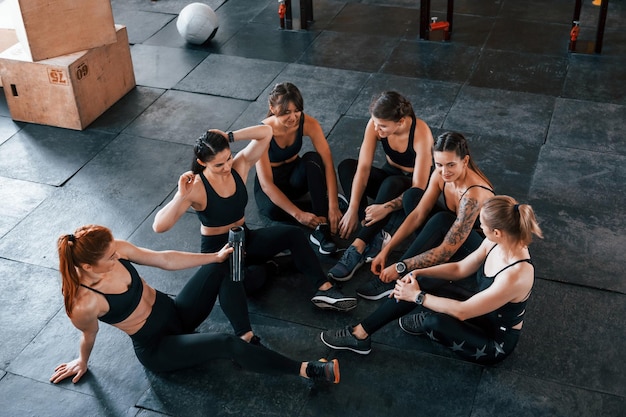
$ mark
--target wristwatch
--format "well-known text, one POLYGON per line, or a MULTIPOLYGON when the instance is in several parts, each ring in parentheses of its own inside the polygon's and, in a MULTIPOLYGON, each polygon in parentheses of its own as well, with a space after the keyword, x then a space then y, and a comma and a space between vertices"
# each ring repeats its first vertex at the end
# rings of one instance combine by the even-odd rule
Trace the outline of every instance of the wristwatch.
POLYGON ((406 264, 404 262, 400 261, 395 264, 395 269, 398 274, 402 274, 406 272, 407 268, 406 264))
POLYGON ((419 305, 422 305, 424 301, 426 293, 424 291, 420 291, 416 297, 415 302, 415 303, 419 305))

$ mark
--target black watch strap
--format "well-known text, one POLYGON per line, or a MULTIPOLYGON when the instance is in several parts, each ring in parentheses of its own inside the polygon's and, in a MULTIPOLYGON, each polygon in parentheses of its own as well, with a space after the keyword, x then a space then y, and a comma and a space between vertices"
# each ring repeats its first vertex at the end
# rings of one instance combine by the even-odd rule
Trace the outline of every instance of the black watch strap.
POLYGON ((415 302, 416 304, 421 305, 423 304, 426 293, 424 291, 420 291, 416 297, 415 302))

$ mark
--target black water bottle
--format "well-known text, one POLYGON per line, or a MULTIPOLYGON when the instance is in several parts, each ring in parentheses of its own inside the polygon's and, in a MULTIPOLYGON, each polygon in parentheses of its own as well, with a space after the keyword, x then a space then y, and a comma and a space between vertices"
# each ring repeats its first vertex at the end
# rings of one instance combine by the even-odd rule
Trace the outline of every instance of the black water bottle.
POLYGON ((242 281, 244 277, 244 258, 245 236, 244 228, 240 226, 235 226, 230 229, 229 234, 229 246, 233 247, 233 252, 230 257, 230 263, 231 277, 233 281, 242 281))

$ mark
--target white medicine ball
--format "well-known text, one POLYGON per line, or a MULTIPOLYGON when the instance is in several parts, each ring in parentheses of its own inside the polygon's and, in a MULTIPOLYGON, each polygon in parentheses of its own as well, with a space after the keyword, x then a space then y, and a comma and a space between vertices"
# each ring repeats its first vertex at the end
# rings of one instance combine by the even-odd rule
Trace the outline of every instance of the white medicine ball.
POLYGON ((218 20, 217 16, 211 7, 203 3, 191 3, 183 8, 179 14, 176 22, 176 26, 179 33, 187 42, 194 44, 201 44, 213 38, 218 29, 218 20))

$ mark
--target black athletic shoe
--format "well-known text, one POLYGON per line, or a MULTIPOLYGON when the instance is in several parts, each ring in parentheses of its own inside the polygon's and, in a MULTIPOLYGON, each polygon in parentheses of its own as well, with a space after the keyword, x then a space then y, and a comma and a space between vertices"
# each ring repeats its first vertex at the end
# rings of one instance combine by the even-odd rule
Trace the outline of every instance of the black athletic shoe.
POLYGON ((426 332, 423 326, 423 322, 426 317, 432 313, 427 312, 423 311, 418 313, 405 316, 399 319, 399 325, 402 330, 407 333, 413 335, 422 335, 426 333, 426 332))
POLYGON ((318 361, 308 363, 306 369, 306 374, 308 378, 318 381, 323 381, 335 384, 340 383, 340 376, 339 363, 337 359, 330 360, 330 362, 323 358, 318 361))
POLYGON ((331 309, 344 312, 354 309, 357 305, 357 301, 356 297, 345 296, 335 285, 327 290, 317 290, 314 296, 311 300, 316 306, 322 309, 331 309))
POLYGON ((349 207, 349 203, 347 199, 343 194, 339 193, 338 194, 338 202, 339 208, 342 214, 345 214, 347 211, 349 207))
POLYGON ((311 233, 310 238, 311 242, 312 242, 319 247, 319 253, 326 255, 331 254, 337 251, 337 246, 333 241, 331 236, 330 227, 327 223, 322 223, 317 226, 315 230, 311 233))
POLYGON ((357 288, 357 294, 361 297, 370 300, 378 300, 389 296, 393 291, 395 287, 395 280, 389 283, 385 283, 381 281, 378 277, 374 277, 365 283, 358 287, 357 288))
POLYGON ((340 350, 347 350, 364 355, 371 353, 371 337, 369 336, 365 339, 362 340, 355 337, 352 333, 353 328, 351 326, 347 326, 341 329, 324 331, 319 335, 323 343, 329 347, 340 350))

